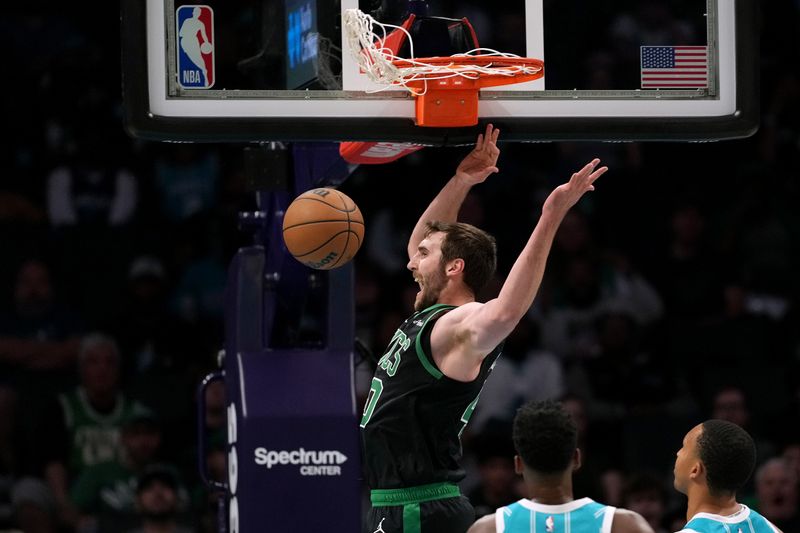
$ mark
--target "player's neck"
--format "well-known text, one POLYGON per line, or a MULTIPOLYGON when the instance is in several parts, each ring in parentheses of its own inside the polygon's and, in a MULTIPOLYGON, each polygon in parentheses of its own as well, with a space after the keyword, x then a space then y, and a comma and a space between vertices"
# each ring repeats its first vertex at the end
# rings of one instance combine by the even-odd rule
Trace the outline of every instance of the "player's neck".
POLYGON ((547 505, 559 505, 568 503, 574 500, 571 473, 566 473, 562 476, 541 476, 534 474, 529 477, 525 477, 527 491, 530 500, 536 503, 547 505))
POLYGON ((706 513, 725 516, 734 514, 740 510, 741 506, 736 500, 736 494, 716 496, 709 493, 707 489, 698 487, 697 494, 689 493, 687 508, 687 521, 699 513, 706 513))
POLYGON ((437 300, 437 303, 449 305, 458 306, 475 301, 475 295, 463 286, 457 286, 453 284, 450 284, 442 290, 437 300))

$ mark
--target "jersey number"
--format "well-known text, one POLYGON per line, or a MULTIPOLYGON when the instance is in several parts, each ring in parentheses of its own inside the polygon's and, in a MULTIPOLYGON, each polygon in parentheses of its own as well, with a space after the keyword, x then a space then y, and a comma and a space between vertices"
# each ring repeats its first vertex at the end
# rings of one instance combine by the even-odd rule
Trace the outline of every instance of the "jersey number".
POLYGON ((384 369, 389 377, 393 377, 397 371, 402 355, 410 346, 410 340, 404 332, 397 330, 392 339, 389 350, 384 354, 378 362, 379 366, 384 369))
POLYGON ((364 428, 370 419, 373 413, 378 400, 383 390, 383 385, 381 380, 377 377, 373 377, 368 397, 365 406, 360 424, 360 428, 364 428))

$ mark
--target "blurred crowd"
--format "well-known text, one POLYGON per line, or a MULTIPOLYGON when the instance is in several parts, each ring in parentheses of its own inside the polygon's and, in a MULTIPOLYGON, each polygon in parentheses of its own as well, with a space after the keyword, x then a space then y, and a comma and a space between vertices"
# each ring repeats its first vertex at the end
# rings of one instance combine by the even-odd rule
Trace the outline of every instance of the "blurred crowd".
MULTIPOLYGON (((522 496, 513 468, 510 423, 516 408, 528 399, 562 399, 578 422, 585 465, 576 476, 574 493, 639 511, 659 531, 674 531, 682 522, 684 501, 671 489, 672 464, 683 434, 697 422, 712 417, 735 421, 753 434, 760 460, 743 500, 787 532, 800 532, 800 282, 800 174, 793 165, 800 154, 800 3, 777 0, 760 12, 760 130, 751 138, 713 143, 571 143, 501 144, 500 173, 472 191, 460 218, 490 231, 499 241, 498 275, 481 299, 492 298, 532 229, 547 193, 595 155, 612 169, 566 219, 557 235, 543 286, 529 314, 510 337, 464 436, 466 476, 463 486, 481 515, 522 496)), ((238 232, 237 212, 255 209, 239 144, 158 144, 130 138, 122 128, 118 4, 93 4, 91 12, 51 12, 42 7, 10 6, 0 22, 0 44, 11 52, 3 111, 10 133, 2 148, 3 183, 0 187, 0 455, 0 529, 46 532, 143 531, 214 532, 216 497, 202 486, 197 470, 195 389, 200 379, 214 367, 221 344, 227 262, 249 237, 238 232)), ((417 289, 406 269, 405 243, 417 217, 469 149, 427 148, 389 165, 358 168, 340 188, 358 202, 366 220, 366 240, 355 260, 357 338, 367 351, 378 356, 410 309, 417 289)), ((225 390, 218 382, 208 389, 206 419, 209 446, 204 460, 213 478, 225 473, 225 390)), ((608 42, 652 28, 634 15, 614 26, 608 42)), ((359 401, 365 398, 374 360, 366 356, 357 366, 359 401)), ((598 80, 613 79, 598 60, 587 65, 598 80)))

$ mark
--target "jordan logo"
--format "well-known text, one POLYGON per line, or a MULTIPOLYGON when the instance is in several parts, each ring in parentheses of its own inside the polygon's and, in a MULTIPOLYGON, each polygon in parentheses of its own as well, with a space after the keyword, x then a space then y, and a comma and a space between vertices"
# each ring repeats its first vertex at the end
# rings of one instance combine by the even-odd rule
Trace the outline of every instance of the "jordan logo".
POLYGON ((545 521, 546 531, 548 533, 552 533, 555 531, 554 520, 552 516, 548 516, 545 521))
POLYGON ((385 532, 382 528, 382 524, 385 519, 385 517, 381 519, 377 529, 372 533, 385 533, 385 532))
POLYGON ((212 87, 215 81, 214 42, 214 32, 213 11, 210 6, 202 5, 183 5, 176 10, 176 36, 178 41, 177 52, 177 80, 180 86, 185 88, 206 89, 212 87))

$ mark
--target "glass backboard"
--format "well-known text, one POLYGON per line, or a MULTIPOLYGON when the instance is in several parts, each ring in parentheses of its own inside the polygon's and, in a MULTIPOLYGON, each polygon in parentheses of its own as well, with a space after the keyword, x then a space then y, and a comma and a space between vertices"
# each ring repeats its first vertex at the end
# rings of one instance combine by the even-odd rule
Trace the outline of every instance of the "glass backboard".
POLYGON ((355 62, 342 14, 355 8, 386 24, 401 24, 416 15, 415 57, 466 52, 464 43, 443 37, 441 19, 466 20, 480 47, 544 61, 544 77, 534 81, 479 90, 479 121, 491 121, 502 129, 505 141, 607 140, 612 141, 659 140, 708 141, 749 136, 758 127, 756 6, 754 0, 652 0, 647 2, 615 0, 506 0, 492 4, 481 0, 442 1, 292 0, 206 0, 203 4, 172 0, 123 0, 123 87, 128 132, 142 138, 183 141, 395 141, 433 145, 464 144, 474 141, 476 127, 435 128, 416 125, 415 97, 401 86, 372 83, 355 62))

